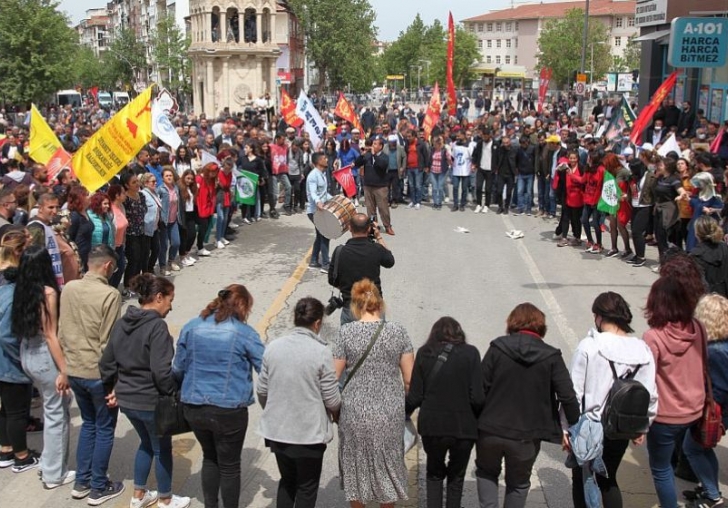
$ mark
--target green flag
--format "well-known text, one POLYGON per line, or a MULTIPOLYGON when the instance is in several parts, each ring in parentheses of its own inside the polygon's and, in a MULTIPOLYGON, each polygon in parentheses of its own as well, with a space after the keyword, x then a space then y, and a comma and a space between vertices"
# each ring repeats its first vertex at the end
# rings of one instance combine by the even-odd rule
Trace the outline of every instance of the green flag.
POLYGON ((235 187, 235 198, 237 203, 241 204, 254 205, 256 201, 257 193, 257 189, 259 176, 252 172, 242 170, 237 177, 235 187))
POLYGON ((610 215, 616 215, 620 205, 620 200, 622 193, 618 185, 615 177, 607 171, 605 170, 601 196, 597 206, 597 209, 610 215))

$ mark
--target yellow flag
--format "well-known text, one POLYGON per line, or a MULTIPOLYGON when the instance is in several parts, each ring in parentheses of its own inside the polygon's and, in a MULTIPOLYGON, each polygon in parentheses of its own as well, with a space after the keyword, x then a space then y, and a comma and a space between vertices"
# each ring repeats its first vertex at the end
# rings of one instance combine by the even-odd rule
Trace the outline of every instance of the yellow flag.
POLYGON ((62 146, 57 137, 33 103, 31 106, 31 114, 29 144, 29 155, 35 161, 45 166, 62 146))
POLYGON ((105 184, 133 159, 137 154, 152 138, 152 125, 151 106, 152 88, 149 87, 115 115, 80 148, 75 154, 72 161, 73 170, 80 181, 90 192, 94 192, 105 184))

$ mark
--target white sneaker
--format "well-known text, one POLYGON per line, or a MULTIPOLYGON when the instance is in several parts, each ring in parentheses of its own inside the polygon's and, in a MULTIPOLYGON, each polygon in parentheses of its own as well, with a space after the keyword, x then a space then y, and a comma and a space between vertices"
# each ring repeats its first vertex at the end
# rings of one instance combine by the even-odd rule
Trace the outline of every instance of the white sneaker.
POLYGON ((221 241, 218 241, 216 244, 216 248, 219 249, 223 249, 225 248, 225 244, 221 241))
POLYGON ((413 202, 410 202, 408 206, 408 208, 414 208, 414 206, 415 206, 413 202))
POLYGON ((443 204, 448 204, 450 203, 450 199, 449 197, 445 197, 443 202, 445 203, 443 204))
POLYGON ((481 212, 483 208, 481 205, 477 205, 475 209, 474 208, 474 213, 476 213, 476 214, 481 212))
POLYGON ((76 476, 76 471, 67 471, 66 475, 58 482, 51 483, 47 482, 43 482, 43 487, 47 490, 51 490, 70 483, 74 483, 76 476))
POLYGON ((233 229, 238 229, 239 227, 239 225, 231 221, 229 225, 230 228, 233 229))
POLYGON ((245 218, 244 217, 243 222, 248 225, 252 224, 252 223, 249 219, 245 218))
POLYGON ((359 207, 361 206, 358 200, 358 199, 354 201, 354 205, 355 207, 359 207))
POLYGON ((488 206, 483 206, 481 212, 482 213, 486 214, 489 213, 490 210, 488 206))
POLYGON ((172 271, 180 271, 181 269, 180 265, 175 262, 170 262, 170 264, 169 266, 172 271))
POLYGON ((421 206, 420 204, 416 204, 414 208, 417 210, 418 210, 422 207, 421 206))
POLYGON ((168 269, 166 267, 164 268, 160 268, 160 275, 165 276, 170 276, 172 275, 172 271, 168 269))
POLYGON ((229 245, 230 241, 226 240, 228 239, 222 238, 221 240, 224 245, 229 245))
POLYGON ((202 249, 197 251, 199 256, 203 257, 210 256, 211 254, 211 252, 205 248, 202 249))
POLYGON ((157 491, 147 490, 144 495, 142 499, 137 499, 133 497, 130 502, 130 508, 146 508, 152 505, 158 501, 158 495, 157 491))
POLYGON ((184 257, 181 261, 181 265, 185 267, 189 267, 194 265, 194 262, 190 259, 186 257, 184 257))
POLYGON ((173 495, 168 503, 166 504, 161 501, 161 498, 158 502, 158 508, 187 508, 190 504, 191 500, 190 497, 173 495))

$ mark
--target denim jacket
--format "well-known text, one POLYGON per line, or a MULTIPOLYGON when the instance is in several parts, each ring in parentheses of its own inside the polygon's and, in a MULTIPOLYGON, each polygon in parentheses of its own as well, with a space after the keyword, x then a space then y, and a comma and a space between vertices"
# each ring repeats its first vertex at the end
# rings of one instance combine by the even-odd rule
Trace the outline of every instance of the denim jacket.
POLYGON ((31 381, 24 372, 21 365, 20 356, 20 341, 11 333, 11 314, 15 284, 13 283, 0 286, 0 381, 7 383, 24 384, 30 384, 31 381))
POLYGON ((260 373, 265 348, 257 332, 247 324, 233 318, 217 323, 212 315, 207 318, 197 317, 186 324, 181 331, 173 364, 173 373, 181 383, 181 401, 187 404, 198 405, 211 405, 224 408, 235 408, 251 406, 254 402, 252 370, 260 373))
POLYGON ((181 197, 182 193, 177 185, 174 185, 178 196, 177 217, 175 218, 169 217, 170 207, 170 193, 165 183, 162 183, 157 189, 157 195, 159 196, 161 203, 161 221, 166 225, 168 225, 177 222, 177 224, 184 224, 183 214, 184 206, 184 202, 181 197))

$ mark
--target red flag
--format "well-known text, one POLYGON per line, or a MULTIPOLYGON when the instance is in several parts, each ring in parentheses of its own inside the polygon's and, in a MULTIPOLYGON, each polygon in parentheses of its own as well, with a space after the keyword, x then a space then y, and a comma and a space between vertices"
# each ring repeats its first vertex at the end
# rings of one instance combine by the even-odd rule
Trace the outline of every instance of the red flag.
POLYGON ((59 173, 70 165, 73 156, 61 147, 56 150, 56 151, 51 158, 46 164, 48 180, 51 181, 55 180, 59 173))
POLYGON ((455 33, 455 29, 452 14, 450 11, 448 22, 448 27, 449 33, 447 51, 447 65, 446 69, 447 85, 448 111, 449 115, 454 116, 456 113, 457 105, 457 101, 453 76, 454 55, 455 33))
POLYGON ((287 93, 285 89, 281 89, 281 101, 280 110, 286 123, 287 124, 292 127, 299 127, 303 125, 303 121, 296 113, 296 104, 287 93))
POLYGON ((356 114, 350 104, 340 91, 339 97, 334 113, 336 115, 351 123, 354 127, 363 133, 362 127, 356 114))
POLYGON ((549 86, 552 75, 552 68, 542 68, 540 72, 539 83, 538 110, 539 114, 543 111, 543 106, 549 86))
POLYGON ((425 134, 425 138, 429 140, 432 130, 437 123, 440 117, 441 111, 441 102, 438 82, 436 82, 423 124, 423 129, 425 134))
POLYGON ((714 154, 717 154, 723 138, 725 135, 725 128, 721 127, 716 137, 710 146, 710 152, 714 154))
POLYGON ((99 90, 98 86, 91 87, 89 91, 93 98, 95 103, 98 104, 98 94, 99 90))
POLYGON ((333 172, 333 175, 336 180, 341 186, 344 192, 347 197, 351 197, 355 195, 357 190, 356 185, 354 178, 352 174, 352 169, 353 165, 348 165, 338 170, 333 172))
POLYGON ((642 144, 637 142, 639 141, 642 133, 651 122, 654 115, 662 103, 666 98, 676 83, 679 71, 674 71, 659 87, 653 96, 649 104, 641 110, 633 126, 630 137, 630 141, 635 144, 642 144))

